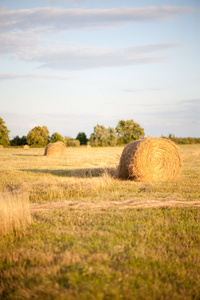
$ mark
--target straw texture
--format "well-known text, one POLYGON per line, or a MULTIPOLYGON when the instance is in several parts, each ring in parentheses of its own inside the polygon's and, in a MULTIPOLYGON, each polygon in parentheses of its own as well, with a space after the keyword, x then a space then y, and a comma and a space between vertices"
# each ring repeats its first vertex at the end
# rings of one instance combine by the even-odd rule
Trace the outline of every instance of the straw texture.
POLYGON ((169 140, 162 138, 150 138, 149 138, 129 143, 124 149, 121 156, 119 166, 117 172, 117 177, 121 179, 132 179, 136 181, 154 182, 159 181, 166 181, 171 180, 177 178, 181 170, 182 166, 182 161, 180 155, 179 150, 175 143, 169 140))
POLYGON ((49 156, 60 156, 64 155, 65 151, 65 147, 61 144, 56 142, 57 143, 50 143, 46 146, 44 155, 49 156))
POLYGON ((61 141, 56 141, 58 142, 54 142, 61 145, 65 148, 66 148, 66 144, 65 143, 61 141))

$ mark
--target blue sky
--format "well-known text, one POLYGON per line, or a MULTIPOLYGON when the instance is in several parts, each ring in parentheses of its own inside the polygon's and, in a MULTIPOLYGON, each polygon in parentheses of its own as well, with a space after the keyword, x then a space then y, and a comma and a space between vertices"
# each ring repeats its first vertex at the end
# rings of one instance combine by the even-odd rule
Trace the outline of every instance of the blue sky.
POLYGON ((89 137, 97 124, 115 128, 119 120, 125 120, 132 119, 144 128, 146 136, 153 136, 157 137, 172 133, 180 137, 200 137, 200 65, 199 61, 200 45, 200 26, 199 16, 200 8, 199 1, 173 0, 166 1, 160 0, 151 1, 143 0, 139 1, 131 0, 70 0, 1 0, 0 9, 0 117, 4 119, 10 132, 10 137, 26 135, 35 126, 47 126, 51 135, 56 131, 65 136, 77 137, 78 132, 84 131, 89 137))

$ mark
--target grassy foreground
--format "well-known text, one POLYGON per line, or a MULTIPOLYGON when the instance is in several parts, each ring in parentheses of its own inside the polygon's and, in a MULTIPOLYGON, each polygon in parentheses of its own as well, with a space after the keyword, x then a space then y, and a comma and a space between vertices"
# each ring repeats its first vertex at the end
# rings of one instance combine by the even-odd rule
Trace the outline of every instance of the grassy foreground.
POLYGON ((5 299, 200 299, 200 258, 199 254, 200 242, 200 210, 198 206, 200 199, 200 146, 196 145, 180 146, 183 162, 183 170, 179 179, 173 182, 157 183, 138 183, 131 181, 120 181, 113 177, 123 148, 67 148, 65 157, 54 158, 43 156, 44 149, 1 149, 0 154, 0 192, 14 193, 18 198, 25 193, 29 194, 32 223, 25 228, 12 231, 5 235, 0 235, 0 298, 5 299), (149 208, 138 208, 132 204, 122 210, 116 203, 150 200, 149 208), (151 208, 151 200, 162 200, 162 205, 158 208, 151 208), (51 202, 70 204, 54 210, 51 202), (189 205, 189 207, 180 206, 167 205, 175 202, 189 205), (44 203, 48 209, 41 209, 44 203), (38 210, 34 210, 34 205, 38 205, 38 210), (83 206, 76 206, 80 201, 83 206))

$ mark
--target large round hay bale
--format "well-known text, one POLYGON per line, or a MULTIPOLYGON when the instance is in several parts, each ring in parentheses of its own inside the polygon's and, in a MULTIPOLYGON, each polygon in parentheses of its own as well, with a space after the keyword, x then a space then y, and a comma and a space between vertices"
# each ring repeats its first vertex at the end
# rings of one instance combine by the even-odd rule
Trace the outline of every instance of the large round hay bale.
POLYGON ((0 149, 3 149, 3 145, 0 145, 0 149))
POLYGON ((24 148, 25 149, 29 149, 31 147, 28 145, 24 145, 23 149, 24 148))
POLYGON ((44 155, 49 156, 60 156, 64 155, 65 151, 65 148, 59 143, 50 143, 46 146, 44 155))
POLYGON ((45 155, 47 155, 47 151, 49 147, 52 143, 51 143, 47 144, 47 146, 45 148, 44 156, 45 155))
POLYGON ((149 138, 129 143, 124 149, 121 156, 119 166, 117 172, 117 177, 121 179, 132 179, 136 181, 156 182, 157 181, 166 181, 174 179, 178 176, 181 170, 182 166, 182 161, 180 155, 179 150, 175 143, 167 139, 161 138, 149 138))

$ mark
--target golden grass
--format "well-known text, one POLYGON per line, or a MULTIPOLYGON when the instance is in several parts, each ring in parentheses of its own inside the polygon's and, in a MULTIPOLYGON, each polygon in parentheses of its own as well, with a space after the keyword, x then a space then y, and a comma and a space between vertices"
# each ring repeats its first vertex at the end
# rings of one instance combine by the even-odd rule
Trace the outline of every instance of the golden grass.
POLYGON ((175 181, 157 183, 148 183, 115 179, 114 170, 118 164, 123 147, 88 148, 84 147, 75 148, 67 147, 66 157, 50 157, 44 156, 44 149, 31 149, 28 151, 21 148, 7 148, 0 152, 0 193, 7 190, 20 193, 27 192, 30 196, 30 208, 33 214, 34 223, 26 229, 25 234, 15 236, 1 237, 0 266, 0 299, 94 299, 98 300, 107 299, 200 299, 199 251, 200 185, 200 145, 179 146, 183 158, 183 169, 179 179, 175 181), (188 205, 199 207, 184 207, 188 205))
POLYGON ((25 229, 27 225, 31 223, 31 217, 29 199, 28 194, 21 194, 5 192, 0 194, 0 235, 5 235, 12 232, 21 230, 25 229))
POLYGON ((77 148, 67 147, 66 156, 58 157, 52 157, 44 156, 44 148, 30 148, 28 152, 24 149, 20 148, 7 148, 0 152, 0 192, 10 191, 11 192, 28 193, 30 197, 30 202, 38 203, 60 201, 74 201, 94 202, 121 201, 135 198, 142 199, 162 199, 168 201, 170 196, 174 200, 181 200, 190 201, 200 198, 200 145, 181 145, 179 147, 183 161, 183 167, 179 179, 175 181, 150 183, 152 182, 139 182, 127 180, 119 180, 114 177, 115 171, 118 166, 123 147, 90 147, 92 148, 82 147, 77 148))

